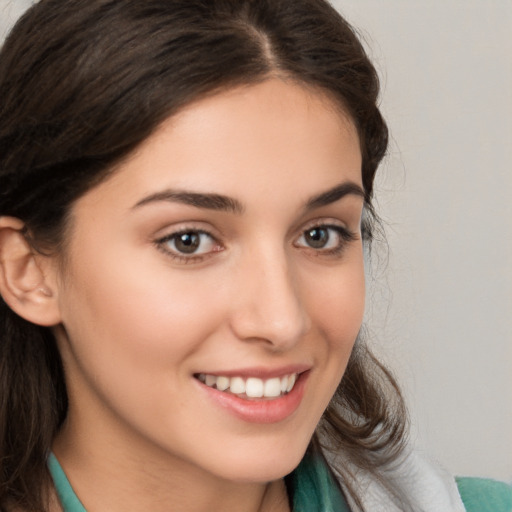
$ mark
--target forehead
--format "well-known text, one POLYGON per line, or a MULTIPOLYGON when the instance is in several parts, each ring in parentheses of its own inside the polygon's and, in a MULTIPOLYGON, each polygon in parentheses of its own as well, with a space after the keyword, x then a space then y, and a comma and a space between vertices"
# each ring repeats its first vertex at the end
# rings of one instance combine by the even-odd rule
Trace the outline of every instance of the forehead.
POLYGON ((320 90, 280 79, 271 79, 262 83, 230 89, 192 103, 168 119, 125 160, 106 182, 92 192, 112 193, 114 201, 124 199, 134 204, 140 200, 142 194, 154 192, 168 187, 206 192, 215 192, 239 198, 242 202, 258 196, 268 198, 281 195, 281 201, 290 196, 298 201, 347 180, 361 185, 361 156, 357 131, 353 122, 338 104, 320 90))

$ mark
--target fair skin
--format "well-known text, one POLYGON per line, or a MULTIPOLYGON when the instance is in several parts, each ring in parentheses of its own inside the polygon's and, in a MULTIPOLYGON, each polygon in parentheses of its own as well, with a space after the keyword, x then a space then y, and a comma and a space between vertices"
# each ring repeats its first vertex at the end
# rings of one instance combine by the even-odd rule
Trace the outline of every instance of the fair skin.
POLYGON ((362 321, 364 305, 364 271, 360 226, 362 207, 361 158, 356 128, 340 108, 319 91, 278 79, 225 91, 191 104, 163 124, 111 177, 85 194, 73 206, 71 228, 65 256, 37 257, 39 302, 47 304, 47 318, 36 323, 53 325, 65 368, 69 398, 69 413, 53 449, 88 512, 155 511, 213 512, 218 511, 265 512, 290 510, 282 478, 297 466, 343 374, 362 321), (246 392, 216 389, 236 379, 247 384, 246 392), (269 396, 250 396, 263 386, 269 396))

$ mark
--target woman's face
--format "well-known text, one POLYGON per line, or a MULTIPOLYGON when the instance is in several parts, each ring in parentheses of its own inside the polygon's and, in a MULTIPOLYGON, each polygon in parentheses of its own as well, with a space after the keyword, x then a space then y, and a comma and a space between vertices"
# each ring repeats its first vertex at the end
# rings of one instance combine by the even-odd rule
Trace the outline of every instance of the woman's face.
POLYGON ((70 445, 141 460, 146 453, 163 462, 230 480, 263 482, 284 476, 297 465, 342 376, 362 321, 364 302, 363 256, 360 229, 363 201, 359 140, 353 123, 328 98, 317 91, 274 78, 258 85, 236 88, 196 102, 165 122, 109 179, 79 198, 72 211, 70 238, 57 290, 62 323, 55 330, 65 366, 70 404, 68 420, 62 434, 70 445))

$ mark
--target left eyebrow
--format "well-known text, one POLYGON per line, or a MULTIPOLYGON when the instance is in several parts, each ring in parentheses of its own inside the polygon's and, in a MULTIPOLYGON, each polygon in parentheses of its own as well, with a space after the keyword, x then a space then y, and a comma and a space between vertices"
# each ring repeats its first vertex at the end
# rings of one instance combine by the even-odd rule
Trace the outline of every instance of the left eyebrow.
POLYGON ((366 195, 363 189, 358 184, 351 182, 345 182, 326 191, 312 197, 306 202, 305 210, 308 211, 328 205, 335 202, 348 195, 355 195, 364 199, 365 199, 366 195))

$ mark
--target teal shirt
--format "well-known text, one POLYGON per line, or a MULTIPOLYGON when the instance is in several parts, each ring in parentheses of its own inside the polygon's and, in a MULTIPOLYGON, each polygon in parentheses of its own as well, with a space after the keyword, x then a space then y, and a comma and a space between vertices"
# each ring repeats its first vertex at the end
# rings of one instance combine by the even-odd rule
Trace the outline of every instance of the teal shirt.
POLYGON ((297 468, 290 476, 293 500, 293 512, 351 512, 344 497, 322 458, 312 455, 306 454, 297 468))
MULTIPOLYGON (((293 512, 351 512, 343 495, 324 462, 322 458, 306 455, 296 470, 290 475, 289 480, 293 493, 293 512)), ((475 478, 456 478, 458 489, 467 512, 512 512, 512 486, 494 480, 475 478)), ((74 492, 61 466, 52 453, 48 460, 48 466, 53 479, 60 502, 65 512, 87 512, 74 492)))
MULTIPOLYGON (((291 474, 289 479, 293 492, 293 512, 351 512, 342 494, 330 474, 322 459, 306 455, 296 470, 291 474)), ((54 455, 50 454, 48 461, 48 466, 61 504, 65 512, 86 512, 86 510, 74 492, 62 468, 54 455)))
POLYGON ((458 477, 456 480, 461 497, 467 512, 512 512, 512 486, 506 484, 495 480, 479 478, 471 478, 467 477, 463 478, 458 477))

